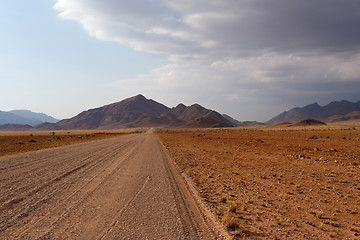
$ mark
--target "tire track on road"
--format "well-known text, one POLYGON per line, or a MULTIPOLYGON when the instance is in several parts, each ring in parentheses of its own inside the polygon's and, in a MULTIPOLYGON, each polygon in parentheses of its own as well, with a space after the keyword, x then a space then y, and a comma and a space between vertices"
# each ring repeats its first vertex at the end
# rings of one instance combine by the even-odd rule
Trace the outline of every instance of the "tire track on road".
POLYGON ((116 162, 118 162, 116 166, 114 168, 111 164, 106 167, 100 172, 95 176, 93 176, 83 188, 79 189, 80 190, 75 193, 70 196, 72 197, 80 191, 84 189, 86 190, 84 194, 79 198, 79 200, 74 203, 72 203, 72 205, 67 207, 63 212, 56 220, 51 223, 46 233, 42 234, 34 239, 40 239, 45 238, 50 235, 52 231, 56 228, 56 224, 63 220, 66 216, 70 215, 72 211, 73 211, 82 204, 104 184, 118 171, 127 160, 129 160, 134 153, 138 148, 140 146, 135 146, 121 161, 117 160, 116 162), (99 178, 100 174, 105 173, 107 169, 111 172, 104 176, 103 175, 100 182, 94 184, 96 185, 91 188, 84 188, 94 182, 96 178, 99 178))
MULTIPOLYGON (((64 151, 63 153, 56 151, 61 149, 55 148, 54 147, 55 153, 50 156, 45 153, 49 151, 49 149, 43 150, 46 156, 40 156, 40 161, 38 156, 35 161, 28 161, 32 163, 31 166, 37 166, 36 168, 21 172, 21 177, 15 178, 15 180, 11 182, 7 182, 4 186, 4 181, 6 182, 7 179, 2 179, 1 189, 10 189, 7 191, 2 191, 3 198, 0 198, 0 202, 6 202, 6 198, 10 198, 12 193, 18 195, 27 191, 29 191, 29 186, 37 184, 33 183, 26 184, 27 183, 35 178, 40 182, 48 181, 48 179, 42 179, 42 177, 49 176, 49 170, 56 168, 56 171, 65 171, 59 168, 64 166, 64 159, 58 156, 67 156, 68 153, 72 154, 65 159, 66 160, 70 160, 66 166, 71 166, 75 160, 78 164, 82 164, 76 161, 81 155, 87 152, 82 151, 78 151, 79 147, 82 147, 83 143, 79 144, 76 144, 74 151, 68 150, 69 146, 63 147, 64 151), (21 185, 16 188, 14 188, 18 183, 23 184, 25 183, 26 185, 21 185), (46 165, 43 167, 41 166, 46 165)), ((103 141, 98 141, 102 144, 97 143, 92 152, 88 157, 83 159, 82 163, 83 162, 104 151, 105 140, 101 140, 103 141)), ((19 154, 19 156, 13 155, 12 158, 15 161, 23 155, 27 156, 27 154, 19 154)), ((4 169, 4 173, 7 172, 14 171, 11 166, 4 169)), ((24 170, 28 168, 28 166, 24 166, 24 170)), ((39 156, 40 152, 33 152, 38 154, 39 156)), ((16 175, 16 172, 13 172, 13 175, 16 175)), ((23 161, 23 158, 19 159, 23 161)))
MULTIPOLYGON (((33 225, 37 224, 48 218, 54 211, 55 213, 57 209, 61 209, 73 197, 93 181, 93 179, 99 176, 108 166, 114 162, 114 159, 112 162, 102 168, 99 173, 95 175, 79 188, 66 197, 66 198, 58 201, 62 202, 55 207, 56 208, 49 209, 48 213, 41 217, 32 220, 28 223, 33 225)), ((81 169, 81 167, 78 167, 70 171, 63 174, 63 175, 52 180, 52 182, 58 182, 61 180, 65 180, 64 178, 76 172, 75 169, 83 170, 81 174, 73 177, 81 178, 87 174, 94 169, 100 166, 106 158, 94 160, 92 162, 94 164, 85 169, 81 169)), ((49 184, 45 187, 50 187, 54 190, 48 193, 46 197, 48 199, 55 196, 59 192, 64 190, 69 184, 70 180, 60 182, 58 187, 49 184)), ((39 199, 32 207, 32 209, 37 209, 34 207, 44 202, 44 199, 39 199)), ((19 228, 20 236, 25 233, 26 226, 19 228)), ((119 151, 115 150, 113 154, 112 152, 109 157, 116 155, 119 151)), ((124 144, 122 147, 128 146, 128 144, 124 144)))
MULTIPOLYGON (((123 151, 128 149, 129 144, 137 143, 133 140, 126 143, 119 147, 115 145, 113 152, 109 152, 107 148, 112 148, 107 146, 103 146, 102 150, 106 150, 102 157, 98 158, 99 155, 91 156, 91 154, 77 163, 76 160, 69 164, 64 164, 64 161, 62 157, 63 165, 68 168, 64 169, 68 171, 61 170, 60 176, 54 177, 49 181, 45 181, 41 186, 36 186, 22 196, 17 194, 15 199, 11 200, 4 206, 4 201, 0 209, 9 209, 6 213, 1 215, 0 229, 0 233, 5 230, 12 227, 14 222, 19 222, 19 220, 28 217, 29 214, 39 208, 39 206, 43 206, 47 203, 49 199, 54 197, 59 192, 67 188, 69 184, 68 181, 61 181, 75 173, 77 178, 85 176, 93 169, 95 169, 106 160, 111 160, 115 161, 112 157, 123 151), (73 163, 84 164, 70 169, 68 166, 73 166, 73 163), (77 171, 83 170, 82 175, 77 171), (13 206, 9 206, 10 202, 13 206), (48 189, 50 191, 44 191, 48 189), (38 197, 43 195, 43 197, 38 197)), ((84 186, 77 190, 79 192, 84 186)), ((30 184, 32 187, 34 184, 30 184)))
MULTIPOLYGON (((68 168, 64 171, 60 172, 61 175, 54 177, 50 180, 43 183, 39 186, 34 187, 29 191, 24 194, 17 197, 7 202, 3 208, 4 209, 9 208, 8 214, 9 218, 4 220, 9 224, 14 221, 18 218, 29 215, 30 212, 37 208, 39 205, 44 203, 48 199, 56 193, 60 191, 67 186, 67 182, 64 183, 60 181, 64 178, 82 169, 85 175, 89 169, 84 168, 88 166, 94 168, 101 164, 103 160, 105 160, 114 154, 111 153, 104 156, 100 159, 88 157, 85 158, 85 160, 80 162, 80 163, 84 165, 76 166, 72 168, 68 168), (50 188, 50 192, 47 192, 46 198, 38 199, 36 195, 40 192, 44 191, 50 188), (10 209, 14 209, 18 212, 14 212, 10 209), (90 162, 86 162, 86 160, 92 160, 90 162), (89 164, 94 163, 91 165, 89 164), (23 203, 21 202, 26 201, 23 203)), ((0 232, 2 228, 0 224, 0 232)), ((115 148, 114 152, 118 151, 115 148)), ((125 147, 128 144, 124 144, 125 147)), ((72 164, 66 164, 71 165, 72 164)))
POLYGON ((131 203, 138 197, 142 190, 143 190, 150 179, 151 177, 149 176, 148 175, 143 184, 133 195, 133 196, 118 213, 106 230, 97 237, 97 239, 102 240, 110 233, 115 225, 119 220, 121 216, 126 210, 131 203))
POLYGON ((211 224, 197 204, 184 180, 152 131, 131 136, 124 136, 107 141, 103 140, 64 148, 64 154, 59 154, 63 148, 52 149, 8 157, 0 157, 0 163, 14 161, 13 165, 18 167, 12 168, 8 165, 9 171, 2 171, 2 178, 7 180, 0 186, 9 185, 6 189, 1 188, 1 193, 7 193, 1 196, 7 202, 0 202, 0 239, 164 239, 221 239, 209 224, 211 224), (24 158, 32 164, 25 165, 24 158), (48 166, 44 167, 47 158, 49 159, 48 166), (30 175, 30 181, 25 180, 30 175), (24 164, 20 166, 16 161, 24 164), (41 160, 37 163, 38 156, 41 160))

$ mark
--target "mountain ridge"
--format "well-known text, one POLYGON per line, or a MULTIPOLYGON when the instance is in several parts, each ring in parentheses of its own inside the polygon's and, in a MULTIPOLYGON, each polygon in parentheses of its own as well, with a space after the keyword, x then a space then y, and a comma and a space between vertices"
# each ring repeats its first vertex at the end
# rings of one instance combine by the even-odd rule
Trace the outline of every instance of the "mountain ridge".
POLYGON ((147 99, 143 95, 139 94, 139 95, 122 100, 122 101, 110 104, 100 107, 84 111, 72 118, 59 121, 57 124, 61 129, 102 129, 125 128, 148 127, 164 127, 168 126, 181 127, 219 127, 217 126, 228 127, 233 126, 229 121, 224 118, 218 113, 212 110, 206 109, 198 104, 194 104, 190 106, 185 106, 184 104, 180 104, 173 108, 170 108, 162 104, 151 99, 147 99))
POLYGON ((307 105, 303 107, 296 107, 282 113, 265 122, 266 124, 271 125, 287 122, 294 123, 306 119, 314 119, 326 122, 330 118, 335 115, 339 116, 343 116, 351 112, 356 111, 360 111, 360 101, 354 103, 346 100, 340 101, 334 101, 324 106, 320 106, 317 102, 307 105))
POLYGON ((13 110, 11 111, 0 111, 0 125, 4 125, 6 124, 13 125, 26 125, 35 126, 44 122, 51 122, 53 123, 58 121, 58 120, 50 116, 43 113, 36 113, 29 110, 13 110))
POLYGON ((55 123, 59 121, 59 119, 56 119, 44 113, 39 113, 33 112, 29 110, 12 110, 10 112, 15 114, 24 118, 33 119, 41 121, 42 124, 44 122, 55 123))

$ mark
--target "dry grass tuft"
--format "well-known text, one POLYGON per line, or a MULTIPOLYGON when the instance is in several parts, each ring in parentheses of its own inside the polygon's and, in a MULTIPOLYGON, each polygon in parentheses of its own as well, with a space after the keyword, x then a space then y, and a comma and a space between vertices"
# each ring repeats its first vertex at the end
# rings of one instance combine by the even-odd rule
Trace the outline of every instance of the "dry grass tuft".
POLYGON ((239 228, 239 224, 237 222, 234 218, 234 217, 231 216, 230 212, 226 212, 222 218, 222 222, 224 226, 231 230, 235 230, 239 228))

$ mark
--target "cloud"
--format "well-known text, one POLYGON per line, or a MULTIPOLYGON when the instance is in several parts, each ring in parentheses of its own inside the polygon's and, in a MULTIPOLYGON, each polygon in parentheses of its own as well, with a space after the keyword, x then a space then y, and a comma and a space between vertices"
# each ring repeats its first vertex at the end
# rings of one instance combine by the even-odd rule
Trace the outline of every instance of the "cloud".
POLYGON ((54 7, 60 11, 60 17, 79 21, 90 34, 101 39, 117 42, 128 45, 138 50, 167 54, 171 57, 216 58, 242 57, 266 52, 297 53, 309 53, 324 54, 340 52, 359 52, 360 42, 360 32, 358 28, 360 21, 360 6, 356 0, 319 0, 313 1, 291 0, 270 0, 266 1, 258 0, 185 0, 181 1, 169 0, 135 0, 131 1, 119 0, 59 0, 54 7))
POLYGON ((131 47, 136 50, 167 55, 169 64, 132 78, 119 80, 112 86, 120 86, 130 92, 140 93, 139 88, 174 103, 179 99, 189 99, 232 111, 248 111, 250 116, 257 118, 262 115, 246 108, 251 102, 257 106, 263 101, 264 106, 259 108, 269 112, 274 111, 274 107, 265 107, 275 101, 279 109, 294 103, 296 107, 300 102, 328 100, 332 96, 346 99, 354 93, 352 86, 357 86, 360 79, 360 31, 360 4, 355 0, 317 0, 313 1, 293 0, 171 0, 58 0, 54 7, 62 18, 79 21, 90 35, 103 40, 117 42, 131 47), (241 105, 244 109, 236 110, 241 105))
POLYGON ((197 102, 226 113, 230 113, 241 119, 254 120, 268 120, 276 114, 293 107, 306 105, 316 101, 323 104, 336 100, 348 99, 354 101, 358 101, 358 93, 360 89, 360 82, 358 78, 354 78, 350 75, 345 80, 341 80, 344 68, 352 68, 352 65, 360 64, 359 56, 348 63, 337 64, 340 60, 326 57, 320 58, 304 58, 286 55, 270 55, 243 59, 215 62, 209 66, 199 62, 169 64, 155 69, 149 72, 130 79, 122 79, 110 85, 125 92, 134 95, 140 92, 157 99, 171 107, 182 101, 186 104, 197 102))

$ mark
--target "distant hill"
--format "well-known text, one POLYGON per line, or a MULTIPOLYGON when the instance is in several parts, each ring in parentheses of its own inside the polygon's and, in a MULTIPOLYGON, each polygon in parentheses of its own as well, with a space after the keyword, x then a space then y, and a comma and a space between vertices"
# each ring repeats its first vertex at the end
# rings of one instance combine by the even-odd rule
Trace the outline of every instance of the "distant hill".
POLYGON ((42 123, 47 121, 50 122, 57 122, 58 120, 51 117, 45 114, 41 113, 35 113, 28 110, 14 110, 12 111, 7 112, 3 111, 0 111, 0 125, 8 124, 13 125, 11 124, 20 125, 27 125, 34 126, 42 123))
POLYGON ((55 123, 59 121, 59 119, 56 119, 50 116, 43 113, 37 113, 27 110, 12 110, 14 111, 10 111, 10 112, 15 114, 24 118, 38 120, 40 121, 40 123, 46 122, 51 123, 55 123))
POLYGON ((233 124, 236 125, 240 123, 241 122, 237 120, 226 114, 222 114, 222 116, 233 124))
POLYGON ((243 122, 239 122, 237 125, 237 126, 242 127, 249 127, 258 126, 262 126, 266 124, 260 122, 254 121, 241 121, 243 122))
POLYGON ((292 126, 308 126, 321 125, 325 125, 327 124, 318 120, 312 119, 305 119, 303 120, 302 120, 296 123, 292 124, 292 126))
POLYGON ((0 125, 0 131, 46 131, 65 130, 63 129, 55 123, 51 123, 46 122, 39 124, 40 125, 33 126, 26 124, 4 124, 0 125))
POLYGON ((342 116, 340 115, 334 115, 324 120, 324 121, 329 122, 336 122, 353 121, 360 120, 360 111, 353 111, 347 114, 342 116))
POLYGON ((34 129, 38 131, 48 131, 63 130, 60 126, 55 123, 43 122, 45 123, 42 123, 38 125, 34 126, 34 129))
POLYGON ((146 99, 143 95, 138 95, 119 102, 93 109, 87 110, 72 118, 59 121, 56 125, 62 129, 106 129, 125 128, 148 127, 164 127, 168 126, 173 127, 229 127, 233 125, 218 113, 212 110, 207 109, 197 104, 188 107, 180 103, 178 106, 171 109, 162 104, 150 99, 146 99))
POLYGON ((343 101, 336 101, 332 102, 325 106, 321 106, 316 103, 311 104, 301 108, 299 107, 294 108, 288 111, 286 111, 278 115, 266 122, 266 124, 272 125, 281 123, 286 122, 294 123, 306 119, 313 119, 327 122, 326 121, 335 115, 338 116, 343 116, 351 112, 356 111, 360 111, 360 101, 355 103, 350 102, 345 100, 343 101))
POLYGON ((10 112, 0 111, 0 125, 7 124, 17 124, 26 125, 24 124, 35 125, 40 123, 42 122, 35 121, 28 119, 22 117, 17 115, 10 112))
POLYGON ((29 125, 13 124, 4 124, 0 125, 0 131, 22 131, 33 130, 33 127, 29 125))
POLYGON ((222 114, 222 116, 236 126, 241 127, 246 127, 261 126, 265 125, 264 123, 255 121, 239 121, 225 114, 222 114))

